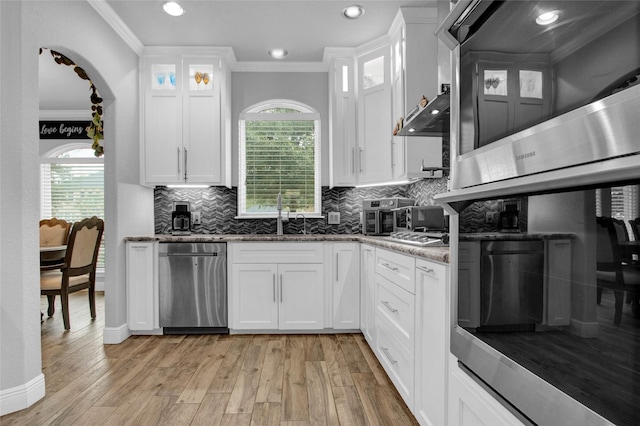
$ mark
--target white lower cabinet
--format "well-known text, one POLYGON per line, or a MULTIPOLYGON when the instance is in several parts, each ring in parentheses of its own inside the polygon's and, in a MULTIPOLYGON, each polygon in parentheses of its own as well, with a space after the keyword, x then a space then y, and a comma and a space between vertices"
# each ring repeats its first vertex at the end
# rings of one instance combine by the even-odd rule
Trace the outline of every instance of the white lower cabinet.
POLYGON ((413 411, 414 381, 414 361, 413 348, 408 348, 401 343, 397 336, 397 330, 386 321, 376 314, 376 345, 374 349, 378 359, 398 391, 409 408, 413 411))
POLYGON ((522 426, 523 423, 469 376, 457 367, 455 357, 451 356, 450 362, 453 366, 449 379, 449 414, 447 424, 453 426, 522 426))
POLYGON ((324 296, 323 264, 279 264, 275 265, 257 264, 233 264, 232 269, 233 279, 231 283, 234 303, 233 329, 315 330, 323 328, 323 305, 322 301, 324 296))
POLYGON ((231 315, 230 328, 238 330, 319 330, 324 328, 324 291, 325 287, 322 243, 234 243, 229 245, 230 260, 231 264, 229 281, 231 300, 231 315))
POLYGON ((375 281, 375 308, 376 322, 383 321, 390 326, 399 342, 413 352, 413 348, 415 339, 414 331, 415 315, 415 295, 399 287, 395 284, 380 275, 376 274, 375 281))
POLYGON ((449 350, 449 332, 448 309, 449 299, 448 266, 446 265, 421 259, 416 259, 416 307, 415 328, 416 332, 415 355, 415 386, 414 413, 420 425, 447 425, 446 413, 447 409, 446 389, 447 383, 447 365, 449 350))
POLYGON ((352 330, 360 329, 360 251, 358 242, 343 242, 332 243, 326 243, 331 246, 332 258, 331 278, 332 286, 332 312, 333 320, 332 325, 333 329, 352 330))
POLYGON ((360 250, 360 268, 361 272, 360 279, 360 328, 370 347, 375 348, 375 334, 374 313, 375 307, 374 303, 375 297, 375 249, 373 246, 362 244, 360 250))
POLYGON ((413 411, 414 385, 414 351, 415 339, 414 332, 415 310, 415 258, 387 250, 381 249, 375 249, 375 282, 374 315, 376 339, 374 348, 374 352, 405 402, 409 408, 413 411))
POLYGON ((126 246, 126 272, 127 294, 127 317, 128 327, 132 332, 141 331, 150 331, 159 329, 159 300, 158 296, 157 243, 151 242, 139 242, 127 241, 126 246))
POLYGON ((279 329, 277 289, 276 281, 278 273, 278 265, 262 264, 233 264, 230 275, 234 278, 231 284, 233 305, 233 319, 231 328, 238 329, 279 329))

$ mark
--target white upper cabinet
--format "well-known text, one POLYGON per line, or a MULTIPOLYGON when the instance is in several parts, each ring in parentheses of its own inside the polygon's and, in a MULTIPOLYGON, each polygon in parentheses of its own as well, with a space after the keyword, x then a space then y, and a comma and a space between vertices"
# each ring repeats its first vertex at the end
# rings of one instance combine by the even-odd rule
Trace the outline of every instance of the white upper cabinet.
POLYGON ((392 137, 390 63, 390 47, 387 43, 380 47, 361 55, 357 57, 358 69, 358 142, 359 184, 369 184, 390 181, 392 177, 391 157, 392 151, 391 141, 392 137))
POLYGON ((329 145, 330 157, 330 187, 339 186, 353 186, 357 184, 358 178, 357 168, 358 164, 358 146, 356 138, 356 95, 355 72, 355 54, 352 49, 340 49, 332 52, 329 67, 329 104, 330 130, 329 135, 330 141, 329 145))
POLYGON ((141 180, 144 185, 186 184, 230 185, 230 122, 227 118, 230 108, 228 87, 231 73, 224 67, 224 61, 220 56, 203 54, 177 55, 163 54, 161 49, 144 55, 142 60, 143 110, 143 127, 141 161, 141 180))
MULTIPOLYGON (((433 8, 402 8, 396 17, 389 33, 391 41, 391 59, 392 103, 393 125, 399 120, 404 118, 417 107, 423 95, 430 101, 438 95, 438 40, 434 33, 437 27, 437 10, 433 8)), ((442 177, 442 170, 434 173, 422 171, 422 167, 442 167, 442 137, 410 136, 412 137, 392 136, 393 152, 392 163, 394 180, 400 180, 424 177, 442 177)))
POLYGON ((429 168, 442 168, 442 137, 431 136, 407 137, 393 135, 394 127, 399 120, 403 119, 417 107, 423 95, 432 100, 438 93, 438 40, 434 33, 437 27, 437 8, 421 8, 401 8, 387 35, 354 49, 329 49, 327 53, 329 74, 330 160, 330 186, 350 186, 405 181, 411 179, 429 177, 442 177, 442 171, 422 171, 423 166, 429 168))

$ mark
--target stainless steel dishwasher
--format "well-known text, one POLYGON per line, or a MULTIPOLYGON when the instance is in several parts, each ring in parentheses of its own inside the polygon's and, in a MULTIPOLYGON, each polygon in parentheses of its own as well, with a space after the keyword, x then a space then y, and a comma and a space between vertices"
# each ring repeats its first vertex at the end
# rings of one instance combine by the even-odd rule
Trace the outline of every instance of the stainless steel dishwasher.
POLYGON ((189 334, 228 333, 226 243, 183 243, 171 242, 159 244, 159 279, 160 325, 164 330, 164 334, 189 334))

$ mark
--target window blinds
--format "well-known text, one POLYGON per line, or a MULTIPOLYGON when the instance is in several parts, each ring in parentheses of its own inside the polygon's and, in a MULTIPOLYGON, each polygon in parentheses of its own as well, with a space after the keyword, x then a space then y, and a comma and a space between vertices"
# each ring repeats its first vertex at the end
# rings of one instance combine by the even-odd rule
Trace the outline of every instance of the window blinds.
MULTIPOLYGON (((242 120, 240 124, 241 140, 241 176, 244 185, 241 189, 239 200, 240 213, 249 215, 258 214, 271 214, 276 212, 277 194, 281 192, 283 209, 292 212, 319 213, 319 203, 317 187, 318 171, 317 134, 320 123, 316 120, 291 119, 291 114, 279 114, 278 119, 273 119, 276 114, 269 114, 268 119, 252 119, 242 120)), ((302 114, 293 114, 298 117, 302 114)))
MULTIPOLYGON (((74 223, 88 217, 96 216, 104 219, 104 165, 99 163, 79 164, 65 163, 41 164, 41 218, 48 218, 54 217, 74 223)), ((98 264, 99 269, 104 267, 104 234, 103 237, 98 264)))

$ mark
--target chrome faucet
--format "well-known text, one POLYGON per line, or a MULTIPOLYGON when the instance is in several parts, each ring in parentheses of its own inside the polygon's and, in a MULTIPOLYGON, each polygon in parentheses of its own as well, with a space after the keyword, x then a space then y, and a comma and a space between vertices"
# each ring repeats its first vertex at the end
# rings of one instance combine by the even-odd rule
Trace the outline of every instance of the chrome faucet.
POLYGON ((278 237, 283 235, 282 214, 282 200, 281 193, 278 193, 277 200, 277 209, 278 213, 277 220, 277 233, 278 237))
POLYGON ((302 216, 303 219, 303 223, 302 234, 305 234, 306 236, 306 218, 304 214, 302 213, 298 213, 295 218, 297 220, 299 216, 302 216))

